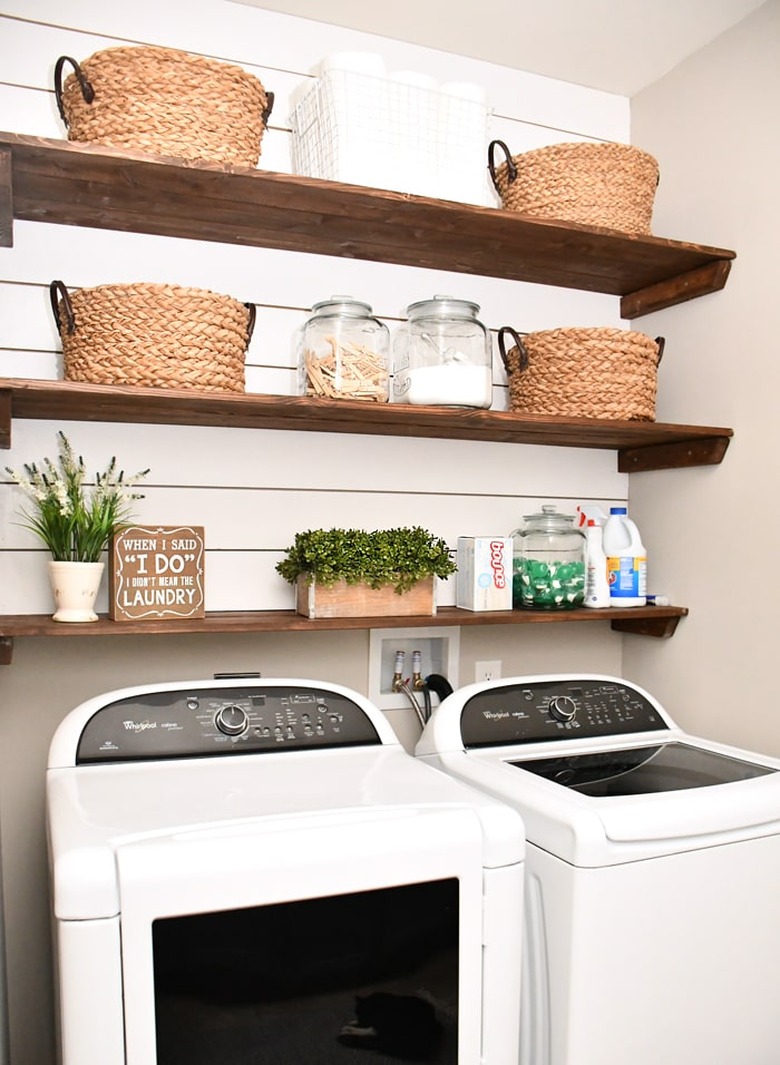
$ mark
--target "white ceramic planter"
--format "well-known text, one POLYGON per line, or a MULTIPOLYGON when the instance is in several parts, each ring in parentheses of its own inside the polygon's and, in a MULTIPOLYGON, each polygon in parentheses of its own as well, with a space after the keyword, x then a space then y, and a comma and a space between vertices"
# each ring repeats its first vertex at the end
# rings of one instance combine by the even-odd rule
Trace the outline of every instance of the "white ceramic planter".
POLYGON ((49 561, 49 572, 56 609, 52 619, 58 622, 79 623, 94 622, 99 619, 94 610, 94 606, 105 564, 100 562, 49 561))

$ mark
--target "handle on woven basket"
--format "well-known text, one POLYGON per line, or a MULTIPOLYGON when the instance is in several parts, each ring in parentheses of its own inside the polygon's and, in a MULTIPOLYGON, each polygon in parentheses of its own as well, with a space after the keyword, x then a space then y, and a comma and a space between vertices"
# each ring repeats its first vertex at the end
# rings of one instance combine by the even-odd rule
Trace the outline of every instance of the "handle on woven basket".
POLYGON ((57 104, 60 116, 67 127, 68 123, 62 100, 62 76, 63 66, 67 62, 73 65, 75 75, 79 83, 84 100, 88 105, 93 102, 95 95, 94 88, 84 74, 78 62, 70 56, 61 56, 56 60, 54 75, 54 87, 57 104))
POLYGON ((662 357, 664 352, 665 344, 665 338, 661 336, 655 338, 655 341, 658 346, 657 358, 656 363, 656 368, 660 365, 662 357))
POLYGON ((256 321, 256 305, 253 303, 243 303, 249 313, 247 328, 247 335, 246 346, 248 347, 252 337, 256 321))
POLYGON ((495 161, 495 149, 497 146, 502 149, 506 157, 507 176, 508 184, 512 184, 517 179, 517 167, 505 142, 498 140, 494 140, 490 142, 488 149, 488 167, 492 181, 497 191, 501 192, 497 179, 495 161))
POLYGON ((528 362, 528 353, 519 334, 512 327, 504 326, 498 330, 497 336, 499 351, 503 363, 508 377, 513 373, 508 361, 505 343, 505 335, 509 334, 512 338, 520 354, 519 368, 521 372, 527 368, 528 362))
POLYGON ((60 280, 53 280, 49 287, 51 305, 57 329, 61 334, 63 327, 60 312, 58 297, 62 300, 66 321, 67 333, 71 336, 76 330, 75 317, 69 293, 64 283, 60 280))
POLYGON ((266 100, 266 106, 261 115, 262 121, 264 126, 267 127, 268 121, 274 107, 275 93, 265 90, 266 100))

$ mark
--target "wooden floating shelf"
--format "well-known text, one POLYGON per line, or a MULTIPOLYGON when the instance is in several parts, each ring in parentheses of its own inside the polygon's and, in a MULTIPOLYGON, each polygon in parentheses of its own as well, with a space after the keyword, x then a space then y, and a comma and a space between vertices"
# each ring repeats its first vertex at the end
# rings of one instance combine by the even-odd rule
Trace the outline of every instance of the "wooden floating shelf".
POLYGON ((724 288, 735 252, 651 236, 635 236, 607 229, 539 219, 498 208, 481 207, 254 169, 202 164, 9 133, 0 133, 0 246, 12 246, 14 219, 147 233, 414 266, 620 295, 622 317, 632 319, 724 288))
POLYGON ((388 617, 311 619, 292 611, 212 612, 200 619, 187 619, 122 622, 115 622, 102 615, 97 623, 69 624, 54 622, 49 615, 0 615, 0 664, 11 664, 15 637, 67 637, 80 638, 152 635, 214 634, 354 630, 443 626, 510 625, 609 622, 615 631, 662 638, 672 636, 680 619, 688 614, 687 608, 650 606, 621 609, 537 611, 528 610, 485 612, 473 612, 453 607, 440 608, 435 615, 394 616, 388 617))
MULTIPOLYGON (((178 237, 382 262, 535 283, 619 296, 621 317, 632 319, 724 288, 735 252, 713 247, 529 217, 516 213, 253 169, 203 164, 0 132, 0 246, 12 247, 15 219, 178 237)), ((472 440, 616 450, 621 473, 721 463, 733 432, 726 428, 517 415, 506 412, 366 404, 264 395, 228 395, 20 380, 0 381, 0 447, 10 448, 13 418, 236 427, 472 440)), ((0 616, 0 664, 11 662, 15 637, 66 637, 304 631, 441 625, 532 624, 609 622, 615 631, 660 637, 671 637, 686 607, 646 607, 620 610, 471 612, 445 607, 433 617, 310 619, 291 611, 208 613, 204 619, 117 623, 104 618, 88 625, 63 625, 39 615, 0 616)))
POLYGON ((564 419, 517 415, 508 412, 385 404, 257 394, 213 393, 79 384, 65 381, 47 382, 17 379, 0 379, 0 447, 10 448, 12 419, 76 420, 332 432, 353 434, 456 439, 617 450, 620 473, 717 464, 722 461, 733 432, 728 428, 685 426, 658 423, 586 419, 564 419))

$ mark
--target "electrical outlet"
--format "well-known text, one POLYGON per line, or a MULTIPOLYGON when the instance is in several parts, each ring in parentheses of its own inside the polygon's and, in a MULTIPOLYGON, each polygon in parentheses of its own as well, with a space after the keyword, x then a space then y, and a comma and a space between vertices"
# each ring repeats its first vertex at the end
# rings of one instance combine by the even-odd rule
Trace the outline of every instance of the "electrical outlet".
POLYGON ((482 682, 492 681, 500 678, 502 674, 501 671, 502 664, 500 660, 493 660, 491 661, 477 661, 475 664, 475 682, 482 682))

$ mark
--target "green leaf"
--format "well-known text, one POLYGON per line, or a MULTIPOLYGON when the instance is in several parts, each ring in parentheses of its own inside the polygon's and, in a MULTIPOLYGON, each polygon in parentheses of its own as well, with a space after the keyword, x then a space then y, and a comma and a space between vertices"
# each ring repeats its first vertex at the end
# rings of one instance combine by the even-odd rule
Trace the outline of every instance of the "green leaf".
POLYGON ((288 583, 295 583, 300 575, 308 576, 327 586, 344 579, 349 584, 365 583, 374 588, 391 584, 399 594, 409 590, 417 581, 433 576, 445 578, 455 572, 456 568, 445 541, 420 527, 402 527, 370 532, 358 529, 309 530, 296 534, 293 545, 287 549, 286 556, 275 568, 288 583))

